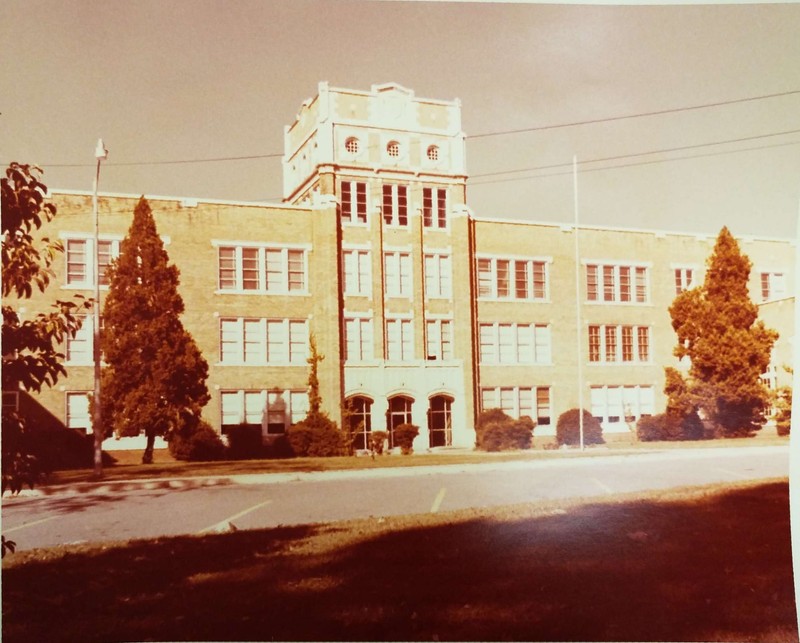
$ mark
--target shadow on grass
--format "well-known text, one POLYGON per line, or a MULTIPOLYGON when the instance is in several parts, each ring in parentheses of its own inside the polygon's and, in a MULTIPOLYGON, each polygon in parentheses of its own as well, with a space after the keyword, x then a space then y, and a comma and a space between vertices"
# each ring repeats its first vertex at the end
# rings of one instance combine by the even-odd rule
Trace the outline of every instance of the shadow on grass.
POLYGON ((270 529, 198 538, 172 538, 105 549, 32 551, 5 561, 3 573, 3 641, 242 640, 663 640, 796 641, 787 484, 773 482, 711 495, 690 494, 683 500, 588 504, 550 515, 519 507, 478 515, 474 513, 358 521, 324 526, 270 529))

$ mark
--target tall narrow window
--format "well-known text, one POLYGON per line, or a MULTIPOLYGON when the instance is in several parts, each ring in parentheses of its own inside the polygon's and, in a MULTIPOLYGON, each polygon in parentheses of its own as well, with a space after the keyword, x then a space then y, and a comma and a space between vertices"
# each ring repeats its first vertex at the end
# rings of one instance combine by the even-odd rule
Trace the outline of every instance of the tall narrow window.
POLYGON ((586 265, 587 283, 587 301, 598 301, 599 297, 598 288, 598 266, 594 265, 586 265))
POLYGON ((364 318, 350 318, 345 320, 345 333, 346 345, 345 360, 352 362, 368 361, 373 359, 373 343, 372 320, 364 318))
POLYGON ((411 257, 409 253, 405 252, 386 252, 384 255, 385 269, 385 291, 387 296, 404 297, 411 297, 412 293, 411 257))
POLYGON ((414 356, 413 345, 413 322, 409 319, 391 319, 386 321, 387 333, 387 359, 391 361, 408 361, 413 360, 414 356))
POLYGON ((675 291, 676 295, 681 294, 681 293, 694 287, 694 270, 691 268, 674 268, 675 284, 675 291))
POLYGON ((645 362, 649 361, 649 327, 637 327, 637 339, 638 355, 639 361, 645 362))
MULTIPOLYGON (((628 302, 632 300, 631 281, 631 274, 630 267, 626 266, 620 266, 619 269, 620 295, 619 299, 623 302, 628 302)), ((606 267, 606 269, 611 268, 613 271, 613 267, 606 267)))
POLYGON ((607 302, 612 302, 616 300, 615 270, 613 266, 603 266, 603 300, 607 302))
POLYGON ((288 291, 301 291, 305 290, 305 252, 297 250, 288 250, 288 291))
POLYGON ((107 274, 107 270, 113 258, 114 258, 113 245, 111 241, 104 240, 100 240, 98 244, 98 259, 100 282, 101 285, 108 285, 109 282, 107 274))
POLYGON ((89 398, 87 392, 71 392, 66 394, 66 422, 67 428, 73 429, 77 429, 86 433, 91 429, 91 420, 89 410, 89 398))
POLYGON ((617 326, 605 326, 605 337, 606 361, 611 362, 617 362, 617 326))
POLYGON ((236 248, 232 247, 219 247, 219 288, 222 290, 235 290, 237 286, 236 272, 236 248))
POLYGON ((492 260, 488 259, 477 259, 478 285, 479 297, 492 297, 494 293, 493 286, 494 286, 494 282, 492 270, 492 260))
POLYGON ((259 290, 259 248, 242 248, 242 281, 244 290, 259 290))
POLYGON ((342 220, 347 223, 367 223, 367 197, 366 190, 367 186, 365 182, 346 181, 342 181, 341 185, 342 209, 342 220))
POLYGON ((452 296, 451 256, 444 254, 426 254, 424 261, 426 290, 425 295, 429 298, 448 298, 452 296))
POLYGON ((646 303, 648 299, 647 274, 646 268, 642 267, 635 267, 636 291, 636 303, 646 303))
POLYGON ((589 326, 589 362, 596 362, 600 361, 600 351, 601 347, 600 332, 600 326, 589 326))
POLYGON ((245 319, 243 323, 243 331, 244 363, 249 364, 263 364, 266 360, 266 343, 264 319, 245 319))
POLYGON ((345 250, 343 253, 344 260, 345 294, 350 295, 369 296, 371 292, 371 275, 370 252, 367 250, 345 250))
POLYGON ((447 360, 452 359, 453 355, 452 348, 452 322, 449 320, 428 320, 426 323, 426 356, 428 360, 447 360))
POLYGON ((510 296, 510 260, 497 259, 496 263, 497 285, 497 298, 503 298, 510 296))
POLYGON ((442 229, 447 227, 447 190, 443 188, 433 188, 425 187, 423 190, 423 223, 425 227, 439 228, 442 229))
POLYGON ((383 213, 384 221, 387 225, 404 226, 408 226, 408 207, 407 186, 403 185, 389 184, 382 185, 383 197, 383 213))
POLYGON ((633 329, 631 326, 622 326, 622 362, 630 362, 634 360, 633 329))
POLYGON ((515 261, 515 293, 517 299, 528 299, 528 262, 522 261, 515 261))

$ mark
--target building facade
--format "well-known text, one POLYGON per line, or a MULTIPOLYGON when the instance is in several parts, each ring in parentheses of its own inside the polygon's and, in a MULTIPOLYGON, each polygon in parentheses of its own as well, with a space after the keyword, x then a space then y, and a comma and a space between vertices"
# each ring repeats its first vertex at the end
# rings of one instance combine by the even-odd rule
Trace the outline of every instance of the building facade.
MULTIPOLYGON (((308 344, 312 334, 323 358, 319 371, 324 409, 335 419, 358 428, 355 447, 366 448, 369 430, 389 430, 407 421, 421 427, 414 449, 474 445, 474 421, 480 409, 500 407, 514 417, 528 415, 537 421, 536 435, 553 434, 558 414, 581 403, 603 422, 604 431, 628 432, 640 416, 664 411, 664 366, 676 364, 668 307, 677 293, 702 282, 705 262, 714 247, 714 236, 513 221, 474 216, 467 204, 467 173, 460 103, 417 98, 412 91, 395 84, 373 86, 370 91, 339 90, 321 82, 317 96, 303 104, 293 124, 285 128, 282 205, 147 197, 171 260, 181 271, 180 291, 187 310, 182 320, 209 362, 210 402, 203 413, 220 432, 242 423, 261 425, 265 440, 282 433, 307 413, 308 344), (575 258, 575 234, 579 235, 580 256, 575 258)), ((92 296, 94 281, 116 254, 130 224, 138 196, 103 194, 100 200, 100 265, 95 267, 91 194, 76 192, 54 192, 58 215, 52 224, 66 249, 49 291, 22 305, 36 310, 72 291, 92 296)), ((64 347, 68 377, 37 397, 38 403, 66 426, 90 430, 87 394, 93 387, 91 318, 64 347)), ((794 245, 787 240, 740 238, 741 248, 755 264, 750 278, 753 299, 768 308, 794 294, 794 245)), ((794 321, 787 307, 776 317, 782 324, 794 321)))

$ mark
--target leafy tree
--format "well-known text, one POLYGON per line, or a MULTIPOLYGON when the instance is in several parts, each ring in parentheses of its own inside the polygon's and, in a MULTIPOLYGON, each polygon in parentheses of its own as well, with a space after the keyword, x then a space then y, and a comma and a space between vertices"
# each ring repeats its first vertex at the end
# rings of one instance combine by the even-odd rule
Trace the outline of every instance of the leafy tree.
POLYGON ((761 427, 769 395, 760 378, 769 363, 771 349, 778 335, 759 320, 757 307, 750 299, 748 289, 751 262, 742 252, 728 229, 724 227, 719 234, 712 254, 707 261, 705 284, 677 295, 669 310, 678 340, 674 353, 677 358, 689 358, 690 366, 686 379, 675 369, 666 369, 668 405, 685 413, 696 409, 714 425, 717 434, 723 436, 750 435, 761 427))
POLYGON ((190 334, 184 328, 180 318, 185 305, 178 291, 179 272, 176 266, 168 264, 168 257, 158 233, 149 203, 142 196, 135 209, 132 224, 120 247, 120 256, 109 269, 109 290, 104 306, 104 328, 101 344, 106 364, 101 377, 101 397, 103 424, 106 431, 121 435, 138 435, 143 429, 148 439, 142 463, 151 463, 155 436, 162 435, 169 439, 171 432, 179 432, 185 438, 199 426, 201 410, 210 398, 206 384, 208 365, 190 334))
MULTIPOLYGON (((26 319, 21 318, 14 304, 32 297, 34 286, 43 293, 53 275, 52 264, 63 250, 62 245, 45 237, 35 241, 33 233, 56 215, 56 206, 45 201, 48 188, 39 180, 43 170, 37 167, 14 162, 10 164, 0 182, 2 223, 2 292, 4 300, 2 307, 2 391, 20 391, 39 392, 44 385, 53 386, 60 375, 66 375, 58 347, 68 336, 74 336, 81 324, 80 311, 92 303, 77 295, 73 301, 56 301, 50 313, 40 312, 26 319)), ((18 493, 25 484, 31 487, 38 481, 41 470, 36 458, 30 453, 26 419, 16 411, 4 408, 2 414, 2 492, 18 493)), ((14 543, 2 537, 2 554, 14 550, 14 543)))

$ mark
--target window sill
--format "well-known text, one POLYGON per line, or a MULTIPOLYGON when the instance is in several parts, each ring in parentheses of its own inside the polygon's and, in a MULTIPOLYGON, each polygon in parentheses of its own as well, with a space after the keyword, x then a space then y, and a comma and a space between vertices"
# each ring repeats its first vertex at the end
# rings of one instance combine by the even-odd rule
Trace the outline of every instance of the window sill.
POLYGON ((278 296, 301 297, 310 297, 311 293, 307 291, 282 291, 278 292, 274 291, 248 290, 220 289, 216 289, 213 294, 220 295, 235 295, 258 296, 278 296))

